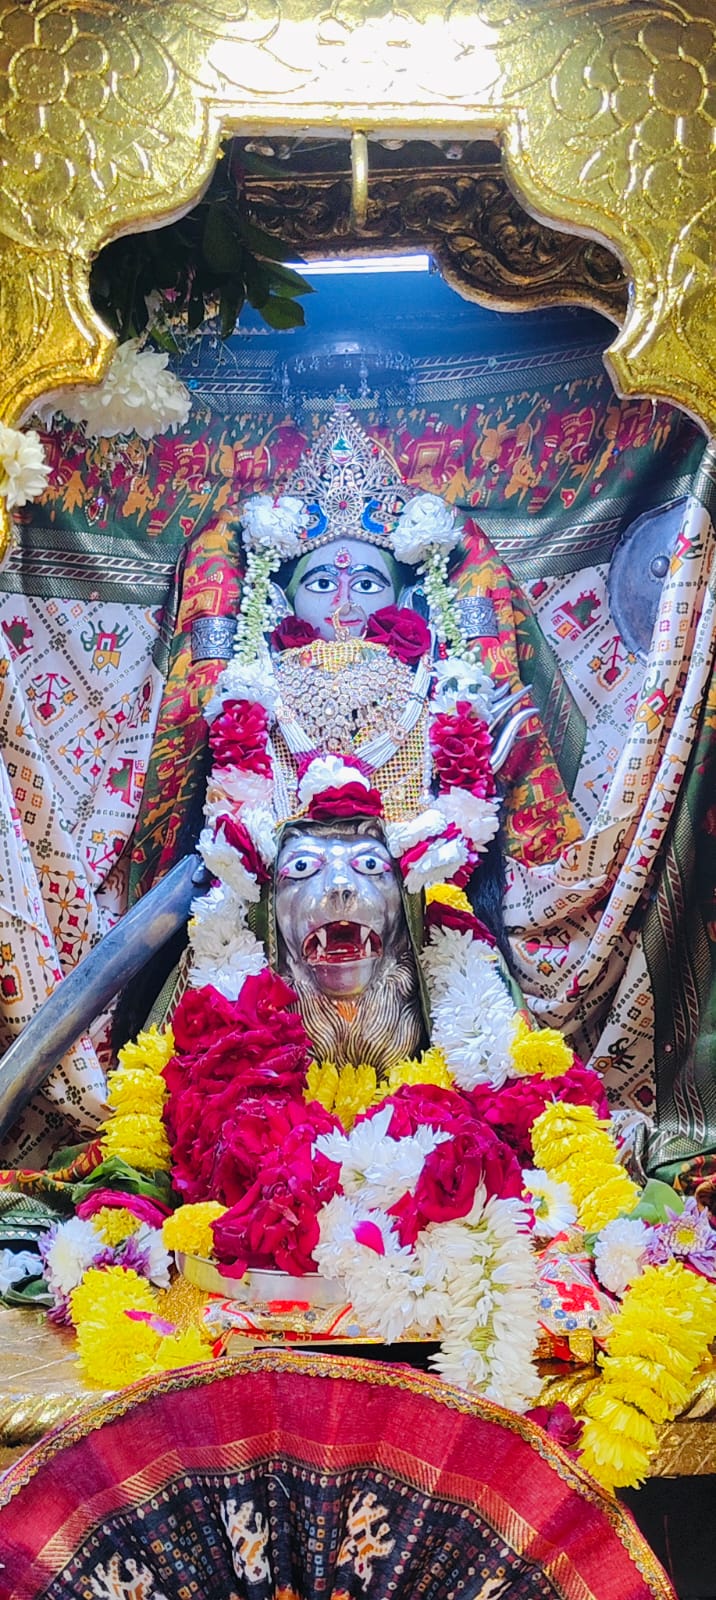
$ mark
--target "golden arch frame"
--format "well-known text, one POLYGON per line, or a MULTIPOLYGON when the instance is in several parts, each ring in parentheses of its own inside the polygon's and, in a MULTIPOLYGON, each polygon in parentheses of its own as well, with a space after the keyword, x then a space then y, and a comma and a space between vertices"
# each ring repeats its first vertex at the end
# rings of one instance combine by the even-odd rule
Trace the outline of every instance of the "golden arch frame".
MULTIPOLYGON (((548 223, 608 243, 630 276, 627 318, 606 356, 618 392, 672 399, 716 432, 716 122, 716 7, 708 0, 573 0, 397 0, 282 0, 0 0, 0 419, 14 426, 27 416, 36 397, 67 383, 100 379, 115 345, 88 300, 91 258, 109 238, 180 215, 203 192, 224 134, 359 132, 387 137, 494 137, 501 142, 507 181, 529 210, 548 223)), ((0 529, 0 556, 7 546, 8 530, 0 529)))

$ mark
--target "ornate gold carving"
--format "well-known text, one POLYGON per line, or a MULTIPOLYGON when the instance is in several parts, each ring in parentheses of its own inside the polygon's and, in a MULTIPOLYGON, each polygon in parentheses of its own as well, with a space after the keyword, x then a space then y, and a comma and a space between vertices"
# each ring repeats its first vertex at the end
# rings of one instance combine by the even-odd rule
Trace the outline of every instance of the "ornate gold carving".
POLYGON ((3 353, 0 417, 17 422, 35 392, 102 368, 112 344, 88 309, 86 286, 89 261, 103 241, 122 231, 180 213, 199 195, 214 163, 220 132, 363 130, 385 136, 460 137, 501 133, 510 185, 536 215, 612 244, 634 284, 626 321, 608 356, 619 390, 675 398, 712 428, 716 425, 714 228, 716 144, 716 22, 710 0, 585 0, 454 0, 447 15, 430 0, 333 0, 318 10, 306 0, 162 0, 162 6, 139 0, 0 0, 0 234, 5 242, 0 331, 3 353), (31 281, 37 289, 43 273, 52 309, 38 309, 44 290, 28 290, 28 250, 38 255, 31 281), (18 340, 25 355, 21 394, 17 393, 14 354, 18 340), (90 353, 82 373, 82 346, 90 353))
POLYGON ((559 303, 579 303, 600 311, 620 324, 627 308, 626 278, 615 256, 600 245, 546 227, 527 214, 511 192, 498 166, 427 167, 422 160, 419 169, 370 170, 366 219, 359 231, 352 228, 350 180, 347 175, 324 173, 248 180, 247 194, 263 228, 291 241, 303 253, 427 248, 436 257, 445 279, 463 295, 501 309, 523 309, 559 303))

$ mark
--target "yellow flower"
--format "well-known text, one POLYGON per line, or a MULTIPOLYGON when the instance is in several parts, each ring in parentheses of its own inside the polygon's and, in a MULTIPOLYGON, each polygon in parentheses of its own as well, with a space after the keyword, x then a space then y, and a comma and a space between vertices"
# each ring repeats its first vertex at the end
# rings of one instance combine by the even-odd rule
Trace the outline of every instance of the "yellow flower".
POLYGON ((162 1226, 163 1241, 167 1249, 210 1259, 213 1254, 213 1236, 211 1223, 226 1212, 226 1207, 217 1202, 208 1201, 180 1206, 171 1216, 166 1218, 162 1226))
POLYGON ((716 1333, 716 1286, 673 1260, 662 1266, 648 1266, 631 1287, 614 1319, 602 1360, 603 1378, 584 1406, 587 1416, 581 1446, 581 1464, 607 1488, 636 1487, 648 1473, 649 1460, 657 1445, 655 1424, 671 1420, 688 1401, 694 1376, 716 1333))
POLYGON ((123 1207, 119 1208, 105 1206, 98 1210, 91 1219, 101 1234, 102 1238, 106 1244, 113 1247, 138 1230, 140 1226, 140 1220, 128 1209, 123 1207))
POLYGON ((531 1134, 535 1164, 568 1186, 578 1210, 578 1223, 588 1231, 597 1232, 609 1222, 632 1210, 638 1199, 638 1189, 621 1166, 608 1123, 601 1121, 591 1107, 553 1101, 532 1124, 531 1134))
POLYGON ((174 1334, 161 1337, 157 1345, 152 1370, 156 1372, 174 1370, 182 1367, 194 1365, 206 1361, 208 1356, 207 1347, 198 1328, 189 1328, 174 1334))
POLYGON ((375 1068, 365 1063, 354 1066, 349 1063, 338 1069, 334 1063, 328 1061, 323 1063, 311 1062, 307 1075, 307 1086, 303 1096, 307 1101, 316 1100, 329 1112, 337 1117, 346 1131, 350 1131, 357 1117, 384 1096, 387 1091, 385 1086, 378 1086, 375 1068))
POLYGON ((573 1064, 573 1053, 561 1034, 553 1028, 531 1030, 524 1018, 519 1017, 510 1049, 513 1067, 518 1076, 541 1075, 548 1078, 563 1076, 573 1064))
POLYGON ((117 1112, 135 1111, 140 1113, 161 1116, 166 1092, 163 1079, 147 1069, 119 1067, 109 1075, 107 1090, 107 1103, 117 1112))
POLYGON ((457 910, 472 913, 472 907, 465 891, 453 884, 445 883, 427 888, 425 895, 426 904, 437 902, 448 905, 457 910))
POLYGON ((447 1066, 443 1052, 437 1046, 424 1051, 420 1058, 404 1060, 394 1065, 389 1071, 387 1088, 390 1093, 395 1093, 403 1084, 428 1084, 447 1089, 453 1087, 453 1078, 447 1066))
POLYGON ((174 1036, 171 1027, 167 1027, 163 1033, 159 1032, 155 1024, 150 1029, 140 1031, 135 1042, 129 1043, 118 1051, 118 1059, 122 1067, 127 1067, 132 1069, 145 1068, 153 1072, 161 1073, 164 1067, 174 1054, 175 1048, 174 1036))
POLYGON ((322 1062, 312 1061, 309 1066, 307 1073, 307 1084, 304 1093, 304 1097, 307 1102, 316 1101, 320 1103, 327 1112, 332 1113, 338 1086, 339 1078, 337 1066, 331 1061, 322 1062))
POLYGON ((133 1270, 119 1266, 101 1268, 90 1267, 79 1285, 72 1292, 70 1299, 70 1309, 73 1323, 102 1322, 119 1315, 124 1309, 133 1308, 154 1311, 156 1300, 155 1294, 145 1279, 133 1270))
POLYGON ((149 1171, 158 1169, 170 1170, 170 1149, 162 1122, 156 1117, 139 1112, 113 1115, 104 1126, 101 1135, 101 1145, 104 1157, 117 1156, 140 1170, 149 1171))

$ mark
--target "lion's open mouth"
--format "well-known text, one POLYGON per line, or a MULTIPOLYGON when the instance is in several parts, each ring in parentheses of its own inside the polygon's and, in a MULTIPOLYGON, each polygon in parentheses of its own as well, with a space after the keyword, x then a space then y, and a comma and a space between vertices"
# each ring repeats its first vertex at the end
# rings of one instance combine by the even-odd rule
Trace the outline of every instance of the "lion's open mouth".
POLYGON ((326 963, 334 964, 378 959, 382 953, 382 942, 378 934, 366 926, 350 921, 335 921, 323 925, 306 936, 303 942, 302 951, 304 959, 311 965, 326 963))

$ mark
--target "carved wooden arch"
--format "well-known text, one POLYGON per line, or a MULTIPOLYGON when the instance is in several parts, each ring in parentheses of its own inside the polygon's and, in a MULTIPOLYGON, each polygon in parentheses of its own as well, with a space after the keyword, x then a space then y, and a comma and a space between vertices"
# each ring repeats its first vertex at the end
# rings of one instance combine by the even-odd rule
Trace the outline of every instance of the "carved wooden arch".
POLYGON ((271 0, 0 0, 0 419, 16 425, 39 395, 71 381, 99 379, 115 344, 91 307, 87 283, 92 257, 109 238, 181 213, 197 199, 213 169, 222 133, 361 131, 392 137, 499 137, 510 187, 538 218, 611 245, 628 272, 632 291, 624 324, 606 356, 617 390, 671 399, 716 431, 716 282, 714 271, 716 188, 716 16, 708 0, 498 0, 437 6, 429 0, 271 0))

